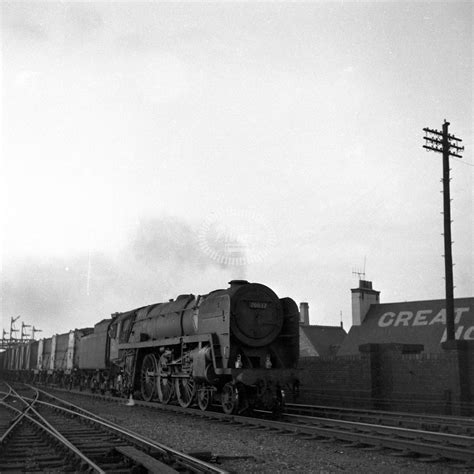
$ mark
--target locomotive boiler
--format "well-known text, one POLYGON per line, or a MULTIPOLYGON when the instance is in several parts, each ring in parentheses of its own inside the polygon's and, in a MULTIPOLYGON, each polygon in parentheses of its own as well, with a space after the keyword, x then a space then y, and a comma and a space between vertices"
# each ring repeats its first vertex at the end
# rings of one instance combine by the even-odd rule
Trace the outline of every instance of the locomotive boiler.
POLYGON ((297 304, 290 298, 280 298, 267 286, 242 280, 232 280, 228 289, 216 290, 204 296, 181 295, 174 300, 147 306, 114 315, 109 328, 110 345, 109 354, 111 364, 119 368, 119 383, 127 382, 133 390, 139 391, 144 400, 158 399, 162 403, 169 403, 175 398, 182 407, 188 407, 195 401, 202 410, 206 410, 212 402, 220 402, 225 413, 239 413, 253 407, 277 411, 282 409, 285 391, 294 390, 297 385, 296 367, 299 353, 299 314, 297 304))

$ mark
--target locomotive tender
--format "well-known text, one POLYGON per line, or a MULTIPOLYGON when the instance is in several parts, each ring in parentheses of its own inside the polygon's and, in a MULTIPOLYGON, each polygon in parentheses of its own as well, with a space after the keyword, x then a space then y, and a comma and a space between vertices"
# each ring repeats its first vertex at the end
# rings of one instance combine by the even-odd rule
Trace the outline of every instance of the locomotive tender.
MULTIPOLYGON (((239 413, 253 407, 281 411, 284 401, 284 390, 296 390, 298 385, 296 366, 299 354, 299 314, 297 304, 290 298, 280 298, 267 286, 242 280, 232 280, 228 289, 214 291, 204 296, 182 295, 168 302, 155 304, 113 315, 90 328, 72 331, 68 335, 54 336, 58 340, 67 339, 69 343, 64 351, 63 363, 59 366, 52 339, 40 341, 38 351, 38 363, 34 371, 36 379, 43 380, 48 373, 50 380, 60 381, 67 386, 88 386, 94 389, 111 390, 118 392, 140 392, 142 399, 149 401, 156 399, 165 404, 175 400, 185 408, 196 402, 203 411, 213 402, 220 401, 225 413, 239 413), (44 358, 49 347, 49 367, 44 358)), ((18 370, 23 368, 19 361, 7 365, 18 370)))

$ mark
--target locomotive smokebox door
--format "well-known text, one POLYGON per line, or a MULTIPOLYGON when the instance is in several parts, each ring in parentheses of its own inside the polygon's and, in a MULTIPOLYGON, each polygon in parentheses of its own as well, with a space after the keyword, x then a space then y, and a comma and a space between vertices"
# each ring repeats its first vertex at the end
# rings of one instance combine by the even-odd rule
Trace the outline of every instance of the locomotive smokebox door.
POLYGON ((283 324, 284 317, 282 307, 279 299, 275 293, 266 286, 258 284, 247 284, 239 287, 234 294, 232 298, 231 319, 231 330, 233 335, 240 341, 246 345, 252 347, 259 347, 271 344, 280 334, 283 324))

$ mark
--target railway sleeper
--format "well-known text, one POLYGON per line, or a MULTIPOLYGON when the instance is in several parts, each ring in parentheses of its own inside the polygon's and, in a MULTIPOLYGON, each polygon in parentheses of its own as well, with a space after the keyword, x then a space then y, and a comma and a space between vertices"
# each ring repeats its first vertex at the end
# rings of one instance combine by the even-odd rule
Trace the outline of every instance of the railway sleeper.
POLYGON ((300 439, 305 441, 308 440, 320 440, 325 439, 323 436, 319 435, 308 435, 305 433, 301 433, 300 438, 300 439))
POLYGON ((346 443, 343 444, 344 447, 353 448, 359 448, 365 446, 365 444, 361 442, 355 441, 354 442, 350 442, 346 443))
POLYGON ((448 460, 446 458, 434 455, 433 456, 419 457, 417 457, 417 460, 421 462, 428 463, 433 463, 444 462, 448 460))
POLYGON ((369 445, 364 446, 366 447, 359 448, 362 449, 365 451, 370 451, 374 452, 383 451, 384 449, 384 447, 377 445, 378 446, 369 445))
POLYGON ((151 472, 158 472, 163 474, 167 474, 176 473, 177 471, 168 465, 163 463, 147 454, 131 446, 119 446, 114 448, 114 450, 122 455, 126 459, 130 459, 136 464, 142 466, 151 472))
POLYGON ((417 457, 417 455, 414 451, 408 450, 403 450, 401 451, 397 451, 390 453, 392 456, 397 457, 417 457))

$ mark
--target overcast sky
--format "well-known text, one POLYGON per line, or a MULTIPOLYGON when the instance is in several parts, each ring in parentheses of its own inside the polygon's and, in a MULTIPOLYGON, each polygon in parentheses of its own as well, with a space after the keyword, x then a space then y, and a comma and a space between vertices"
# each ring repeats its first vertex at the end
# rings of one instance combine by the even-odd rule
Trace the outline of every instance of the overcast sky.
POLYGON ((175 297, 180 293, 202 294, 225 286, 232 277, 265 283, 281 296, 309 302, 311 323, 338 325, 341 313, 346 330, 351 326, 350 289, 358 285, 352 269, 364 269, 385 302, 444 298, 444 284, 441 155, 423 150, 423 127, 441 129, 444 118, 466 147, 463 160, 452 160, 452 198, 455 297, 473 296, 473 209, 472 2, 339 2, 271 3, 1 2, 1 122, 2 325, 7 330, 11 316, 21 315, 23 321, 42 329, 45 336, 93 324, 112 313, 175 297))

